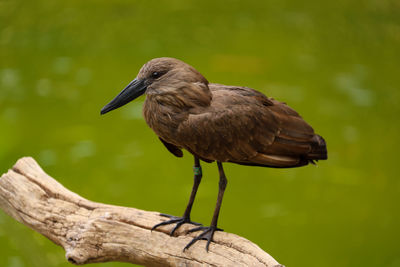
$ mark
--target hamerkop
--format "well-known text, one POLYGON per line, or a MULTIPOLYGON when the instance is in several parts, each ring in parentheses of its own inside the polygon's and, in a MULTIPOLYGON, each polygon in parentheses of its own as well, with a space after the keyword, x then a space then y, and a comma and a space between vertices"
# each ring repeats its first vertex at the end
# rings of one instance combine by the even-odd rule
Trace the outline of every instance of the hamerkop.
POLYGON ((184 251, 197 241, 202 239, 207 240, 206 248, 208 252, 209 245, 213 238, 214 232, 222 229, 216 228, 223 196, 227 183, 222 164, 228 162, 244 165, 283 168, 299 167, 323 159, 327 159, 327 151, 324 139, 315 133, 312 127, 303 120, 297 112, 285 104, 267 96, 251 88, 210 83, 193 67, 177 59, 164 57, 153 59, 144 65, 135 79, 109 103, 101 111, 101 115, 124 105, 143 94, 147 95, 144 103, 143 114, 146 121, 169 151, 177 157, 183 157, 182 149, 189 151, 194 157, 194 182, 190 198, 183 216, 179 217, 163 214, 168 220, 155 225, 153 229, 163 225, 176 224, 170 234, 172 235, 184 223, 199 224, 191 221, 190 215, 195 196, 202 177, 200 160, 210 163, 216 161, 219 172, 219 190, 215 210, 209 227, 200 226, 193 228, 188 232, 203 231, 185 246, 184 251))

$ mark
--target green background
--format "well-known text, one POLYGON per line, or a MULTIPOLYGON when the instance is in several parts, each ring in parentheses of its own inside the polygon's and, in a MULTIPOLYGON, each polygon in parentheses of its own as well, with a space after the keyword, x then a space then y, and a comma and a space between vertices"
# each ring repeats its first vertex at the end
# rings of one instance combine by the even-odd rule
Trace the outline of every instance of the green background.
MULTIPOLYGON (((99 110, 133 79, 142 65, 152 58, 164 56, 176 57, 194 66, 211 82, 252 87, 293 107, 327 140, 329 159, 315 166, 283 170, 225 164, 225 170, 229 181, 222 208, 219 224, 225 231, 232 232, 252 240, 286 266, 400 266, 400 180, 398 176, 400 113, 400 2, 384 0, 355 1, 279 0, 257 1, 153 1, 98 1, 0 0, 0 173, 6 172, 21 156, 33 156, 45 170, 68 188, 91 200, 181 215, 185 207, 192 184, 192 158, 188 152, 183 159, 176 158, 163 147, 141 116, 142 97, 124 107, 104 116, 99 115, 99 110)), ((0 266, 71 266, 65 259, 63 250, 0 211, 0 266)), ((194 206, 192 218, 207 225, 210 221, 217 194, 218 180, 216 164, 203 164, 204 177, 194 206)), ((128 266, 121 263, 105 263, 98 266, 128 266)))

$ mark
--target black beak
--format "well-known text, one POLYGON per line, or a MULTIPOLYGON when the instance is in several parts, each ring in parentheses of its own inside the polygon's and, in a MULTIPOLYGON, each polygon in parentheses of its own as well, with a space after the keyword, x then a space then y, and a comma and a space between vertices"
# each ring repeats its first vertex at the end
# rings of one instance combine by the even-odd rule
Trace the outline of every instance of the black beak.
POLYGON ((101 114, 102 115, 108 112, 118 108, 128 103, 141 95, 146 91, 146 87, 148 87, 144 84, 144 80, 142 80, 134 79, 131 83, 127 84, 129 85, 119 93, 114 99, 101 109, 100 115, 101 114))

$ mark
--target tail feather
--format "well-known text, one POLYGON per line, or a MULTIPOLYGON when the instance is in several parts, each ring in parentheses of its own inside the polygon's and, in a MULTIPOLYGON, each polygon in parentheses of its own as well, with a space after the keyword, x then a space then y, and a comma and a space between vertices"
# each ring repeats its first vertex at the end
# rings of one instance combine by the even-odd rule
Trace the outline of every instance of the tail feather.
POLYGON ((312 147, 311 151, 307 154, 306 159, 311 160, 323 160, 327 159, 327 149, 325 140, 319 135, 315 134, 313 138, 312 137, 312 141, 311 145, 312 147))

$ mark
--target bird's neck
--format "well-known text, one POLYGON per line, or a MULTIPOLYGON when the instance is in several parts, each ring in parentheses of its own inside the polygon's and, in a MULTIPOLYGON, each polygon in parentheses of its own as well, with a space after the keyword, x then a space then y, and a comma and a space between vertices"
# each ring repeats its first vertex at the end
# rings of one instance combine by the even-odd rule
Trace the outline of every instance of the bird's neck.
POLYGON ((146 92, 147 96, 145 101, 151 102, 164 106, 169 107, 177 112, 181 112, 188 109, 199 107, 204 107, 209 106, 212 98, 211 92, 206 83, 194 82, 172 82, 168 85, 164 84, 162 86, 154 87, 149 87, 146 92))

